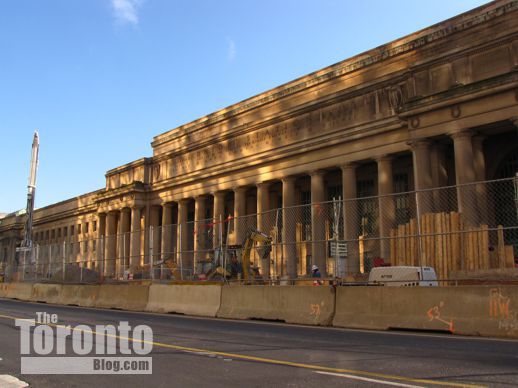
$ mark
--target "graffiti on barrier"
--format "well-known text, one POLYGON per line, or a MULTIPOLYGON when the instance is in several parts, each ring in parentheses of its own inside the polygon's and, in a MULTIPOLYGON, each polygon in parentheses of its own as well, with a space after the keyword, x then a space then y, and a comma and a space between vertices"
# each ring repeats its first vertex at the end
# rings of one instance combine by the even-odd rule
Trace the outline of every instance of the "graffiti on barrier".
POLYGON ((444 307, 444 302, 442 301, 437 305, 433 306, 427 311, 427 315, 430 322, 432 321, 436 321, 440 322, 444 324, 448 327, 448 329, 452 334, 454 331, 454 323, 453 319, 449 319, 445 318, 441 315, 441 311, 444 307))
POLYGON ((311 304, 310 307, 311 311, 310 315, 315 316, 313 317, 317 318, 320 316, 321 312, 321 308, 320 304, 311 304))
POLYGON ((489 292, 489 314, 490 318, 498 319, 498 327, 500 330, 511 331, 518 331, 518 312, 510 308, 511 301, 509 297, 503 294, 501 288, 492 288, 489 292))

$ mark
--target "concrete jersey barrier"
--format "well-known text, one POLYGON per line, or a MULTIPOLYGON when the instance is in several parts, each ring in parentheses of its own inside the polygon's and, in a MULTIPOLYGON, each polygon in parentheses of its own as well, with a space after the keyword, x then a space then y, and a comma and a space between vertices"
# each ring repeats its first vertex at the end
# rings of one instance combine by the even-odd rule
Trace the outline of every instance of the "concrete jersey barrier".
POLYGON ((221 306, 216 316, 223 318, 281 320, 288 323, 315 325, 330 325, 334 314, 334 299, 335 295, 333 287, 313 286, 223 286, 222 291, 221 306))
POLYGON ((9 283, 0 283, 0 298, 6 298, 8 287, 9 283))
POLYGON ((47 284, 35 283, 32 288, 32 296, 31 300, 35 302, 41 302, 59 304, 63 304, 61 299, 62 287, 64 287, 60 284, 47 284))
POLYGON ((220 307, 222 285, 151 285, 149 291, 149 298, 145 311, 165 313, 179 313, 198 316, 215 317, 220 307))
POLYGON ((32 293, 33 283, 5 283, 5 287, 3 293, 4 297, 6 298, 23 300, 24 301, 32 301, 32 293))
POLYGON ((336 308, 333 325, 339 327, 387 330, 391 328, 446 331, 456 334, 518 338, 518 286, 462 286, 460 287, 337 287, 336 308))
POLYGON ((62 290, 60 303, 68 305, 73 305, 83 307, 95 307, 97 301, 100 285, 63 285, 62 290))
POLYGON ((95 307, 104 308, 113 308, 125 310, 140 311, 145 311, 147 305, 149 294, 149 286, 137 285, 101 285, 99 288, 98 295, 95 303, 95 307))

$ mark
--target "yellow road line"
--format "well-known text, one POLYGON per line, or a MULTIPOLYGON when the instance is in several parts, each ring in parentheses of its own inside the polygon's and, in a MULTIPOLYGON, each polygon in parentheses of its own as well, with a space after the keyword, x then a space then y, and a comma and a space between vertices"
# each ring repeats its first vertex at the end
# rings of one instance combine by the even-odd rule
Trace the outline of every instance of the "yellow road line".
MULTIPOLYGON (((202 349, 169 344, 155 341, 137 340, 127 337, 123 337, 106 333, 99 333, 93 330, 82 330, 90 333, 135 342, 152 344, 154 346, 182 351, 192 353, 202 353, 215 355, 235 359, 262 363, 276 365, 288 366, 315 371, 321 371, 337 373, 346 373, 361 376, 375 377, 384 379, 416 383, 422 383, 431 385, 471 388, 483 388, 484 386, 460 383, 413 378, 402 376, 385 374, 381 373, 347 369, 329 367, 288 361, 265 358, 261 357, 202 349)), ((27 318, 17 318, 12 316, 0 314, 0 318, 14 320, 18 319, 23 320, 34 320, 27 318)), ((46 325, 57 327, 64 327, 64 325, 50 324, 46 325)))

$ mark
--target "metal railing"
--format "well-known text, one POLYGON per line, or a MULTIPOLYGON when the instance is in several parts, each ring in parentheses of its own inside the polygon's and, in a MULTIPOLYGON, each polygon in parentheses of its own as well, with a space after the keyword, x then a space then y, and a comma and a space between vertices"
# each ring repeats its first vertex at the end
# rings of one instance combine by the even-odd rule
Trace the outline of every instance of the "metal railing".
POLYGON ((518 254, 518 177, 453 186, 344 200, 337 198, 330 201, 270 210, 266 212, 238 217, 229 216, 150 228, 136 232, 75 241, 66 240, 52 243, 38 243, 28 255, 21 252, 4 270, 6 279, 90 283, 146 279, 170 281, 242 280, 241 246, 250 230, 260 230, 271 237, 271 252, 263 258, 264 244, 255 244, 250 256, 251 272, 256 282, 274 283, 312 280, 314 265, 318 266, 322 278, 337 279, 341 282, 366 282, 371 268, 382 266, 398 266, 433 267, 441 284, 457 284, 472 281, 518 281, 514 270, 518 254), (230 276, 223 276, 216 268, 224 268, 230 276))

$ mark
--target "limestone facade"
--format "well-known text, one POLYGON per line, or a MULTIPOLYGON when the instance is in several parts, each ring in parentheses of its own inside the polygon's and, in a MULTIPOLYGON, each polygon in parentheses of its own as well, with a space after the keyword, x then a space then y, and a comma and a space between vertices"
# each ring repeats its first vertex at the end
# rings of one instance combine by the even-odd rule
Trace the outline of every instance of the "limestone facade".
MULTIPOLYGON (((496 1, 318 71, 154 137, 152 143, 153 155, 110 170, 106 174, 106 188, 36 210, 34 220, 34 241, 45 244, 93 238, 79 251, 95 260, 102 250, 106 257, 126 256, 132 268, 149 260, 149 246, 167 253, 181 247, 195 247, 203 243, 185 228, 167 231, 167 225, 184 225, 189 221, 205 219, 224 220, 230 213, 235 217, 303 203, 325 201, 338 194, 345 199, 474 182, 501 177, 504 166, 513 165, 518 149, 518 1, 496 1), (122 243, 113 238, 104 240, 103 246, 94 243, 96 237, 126 234, 133 236, 122 243), (154 235, 134 233, 151 227, 164 227, 154 235)), ((0 221, 0 261, 11 261, 23 227, 23 215, 10 214, 0 221)), ((358 238, 356 212, 349 212, 345 222, 344 238, 358 238)), ((475 212, 470 202, 458 197, 459 211, 475 212)), ((286 271, 293 278, 298 271, 296 260, 288 259, 286 271)), ((241 243, 244 231, 236 227, 231 236, 231 242, 241 243)), ((283 228, 282 239, 289 242, 295 238, 290 228, 283 228)), ((313 218, 312 237, 318 240, 321 229, 313 218)), ((294 257, 291 245, 284 245, 284 257, 294 257)), ((312 256, 318 261, 320 247, 314 243, 312 256)), ((381 216, 389 219, 381 225, 390 224, 391 212, 385 212, 381 216)), ((264 226, 260 214, 256 220, 259 230, 264 226)), ((115 270, 108 265, 102 270, 108 274, 115 270)), ((219 236, 214 236, 214 247, 219 244, 219 236)))

